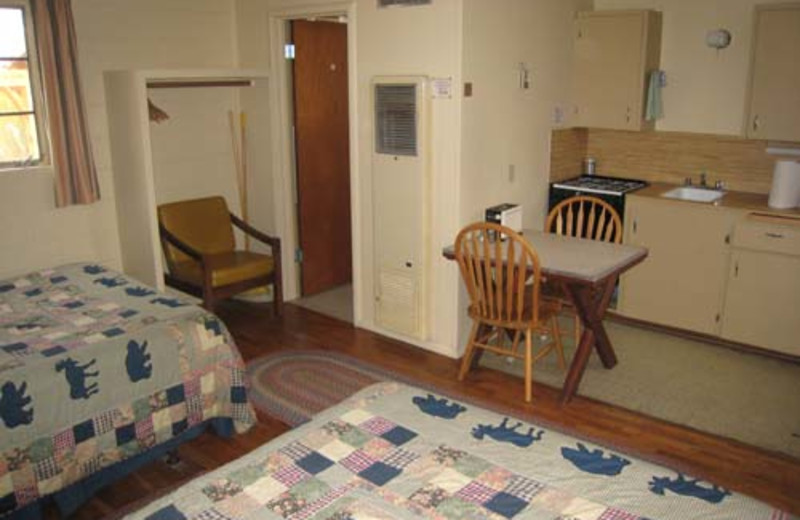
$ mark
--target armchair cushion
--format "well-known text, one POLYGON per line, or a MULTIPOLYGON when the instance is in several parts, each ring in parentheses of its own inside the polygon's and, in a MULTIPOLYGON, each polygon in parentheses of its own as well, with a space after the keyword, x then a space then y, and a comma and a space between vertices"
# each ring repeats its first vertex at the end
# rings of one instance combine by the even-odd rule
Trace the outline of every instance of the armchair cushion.
MULTIPOLYGON (((211 271, 212 287, 216 288, 248 280, 270 276, 274 271, 274 259, 270 256, 256 253, 241 251, 229 251, 204 256, 211 271)), ((176 278, 197 285, 203 286, 203 273, 200 263, 191 259, 173 264, 170 274, 176 278)))
MULTIPOLYGON (((201 253, 212 254, 235 251, 235 241, 229 213, 224 197, 217 196, 200 199, 164 204, 158 207, 158 215, 160 223, 181 241, 191 245, 191 247, 201 253)), ((165 250, 165 257, 171 270, 179 263, 186 262, 191 260, 187 255, 172 246, 167 246, 165 250)))

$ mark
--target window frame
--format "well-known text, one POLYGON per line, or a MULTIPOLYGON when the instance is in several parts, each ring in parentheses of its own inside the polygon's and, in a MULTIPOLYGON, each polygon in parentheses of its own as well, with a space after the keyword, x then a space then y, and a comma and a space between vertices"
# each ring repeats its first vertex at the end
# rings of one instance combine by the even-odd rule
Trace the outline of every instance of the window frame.
POLYGON ((47 123, 46 105, 44 101, 44 85, 42 79, 41 70, 35 37, 32 10, 29 0, 0 0, 0 8, 19 8, 22 12, 27 55, 29 79, 31 86, 32 108, 36 128, 36 132, 39 148, 39 158, 20 161, 4 161, 0 157, 0 172, 45 167, 50 166, 50 148, 49 133, 47 123))

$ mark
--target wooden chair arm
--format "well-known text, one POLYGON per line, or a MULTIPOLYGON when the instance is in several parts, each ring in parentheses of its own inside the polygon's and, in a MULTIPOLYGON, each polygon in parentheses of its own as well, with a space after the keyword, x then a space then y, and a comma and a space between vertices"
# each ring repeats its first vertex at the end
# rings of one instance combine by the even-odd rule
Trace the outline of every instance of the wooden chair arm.
POLYGON ((262 242, 270 246, 273 250, 273 256, 280 257, 280 238, 269 236, 254 228, 232 213, 230 213, 231 220, 234 225, 245 233, 262 242))
POLYGON ((173 246, 188 256, 202 263, 203 263, 203 254, 183 242, 165 228, 163 225, 159 224, 159 232, 162 240, 173 246))

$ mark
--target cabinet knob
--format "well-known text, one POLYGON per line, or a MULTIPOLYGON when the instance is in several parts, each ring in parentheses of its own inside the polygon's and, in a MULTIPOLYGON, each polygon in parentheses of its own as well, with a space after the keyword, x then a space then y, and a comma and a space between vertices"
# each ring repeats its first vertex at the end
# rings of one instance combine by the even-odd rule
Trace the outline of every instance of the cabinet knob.
POLYGON ((752 125, 752 129, 755 133, 759 130, 760 124, 760 119, 758 115, 755 115, 753 119, 752 125))

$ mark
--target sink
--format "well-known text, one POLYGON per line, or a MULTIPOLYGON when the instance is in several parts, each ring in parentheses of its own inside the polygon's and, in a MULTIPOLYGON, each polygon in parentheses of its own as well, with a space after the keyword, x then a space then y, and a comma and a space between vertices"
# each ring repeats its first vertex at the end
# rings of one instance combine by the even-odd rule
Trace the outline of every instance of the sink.
POLYGON ((710 203, 718 200, 722 198, 725 192, 708 188, 686 187, 681 187, 675 188, 662 194, 661 197, 688 201, 710 203))

